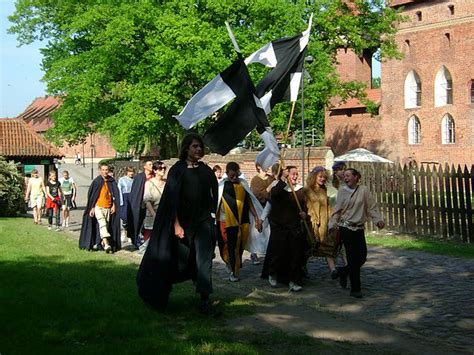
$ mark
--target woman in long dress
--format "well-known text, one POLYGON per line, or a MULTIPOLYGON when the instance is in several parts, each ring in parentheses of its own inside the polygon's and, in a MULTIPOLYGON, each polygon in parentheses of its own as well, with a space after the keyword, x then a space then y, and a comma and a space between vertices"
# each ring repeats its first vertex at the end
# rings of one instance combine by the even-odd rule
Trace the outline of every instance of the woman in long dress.
POLYGON ((336 233, 329 233, 328 228, 328 222, 331 211, 326 184, 328 177, 326 169, 322 165, 314 168, 308 176, 305 191, 305 197, 309 217, 311 221, 312 228, 315 236, 319 241, 319 247, 313 250, 313 256, 321 257, 325 257, 332 277, 333 279, 337 278, 336 264, 335 259, 339 250, 339 241, 336 233))

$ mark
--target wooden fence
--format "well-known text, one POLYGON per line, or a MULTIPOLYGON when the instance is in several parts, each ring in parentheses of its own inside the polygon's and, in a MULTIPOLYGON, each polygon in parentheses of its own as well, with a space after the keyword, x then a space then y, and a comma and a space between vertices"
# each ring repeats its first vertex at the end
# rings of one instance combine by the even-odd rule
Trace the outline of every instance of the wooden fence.
MULTIPOLYGON (((473 207, 474 203, 474 164, 470 169, 466 166, 424 167, 413 167, 384 164, 350 163, 350 166, 360 171, 362 175, 362 183, 369 187, 376 198, 387 225, 387 229, 394 230, 404 233, 411 233, 419 235, 427 235, 448 240, 459 240, 468 243, 474 243, 473 207)), ((373 225, 369 223, 369 229, 377 229, 373 225)))

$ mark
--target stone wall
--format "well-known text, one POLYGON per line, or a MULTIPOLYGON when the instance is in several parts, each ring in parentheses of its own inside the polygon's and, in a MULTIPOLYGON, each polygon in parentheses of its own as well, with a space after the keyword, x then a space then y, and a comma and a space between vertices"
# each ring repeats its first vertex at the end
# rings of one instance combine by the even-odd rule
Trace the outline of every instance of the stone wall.
MULTIPOLYGON (((215 165, 219 165, 224 172, 227 163, 233 161, 239 163, 242 172, 248 181, 256 174, 255 163, 255 159, 258 153, 254 151, 249 151, 236 154, 230 154, 223 156, 216 154, 210 154, 203 157, 202 161, 206 162, 211 168, 215 165)), ((334 155, 329 147, 307 147, 305 150, 305 179, 308 173, 316 166, 325 166, 328 170, 332 167, 334 155)), ((287 148, 285 152, 284 158, 286 166, 293 165, 298 167, 300 174, 300 181, 302 177, 302 152, 301 148, 287 148)), ((115 170, 117 178, 123 175, 124 168, 130 165, 135 167, 139 172, 142 168, 141 162, 119 161, 121 162, 114 162, 115 170)), ((165 164, 170 167, 178 160, 174 159, 164 160, 165 164)))

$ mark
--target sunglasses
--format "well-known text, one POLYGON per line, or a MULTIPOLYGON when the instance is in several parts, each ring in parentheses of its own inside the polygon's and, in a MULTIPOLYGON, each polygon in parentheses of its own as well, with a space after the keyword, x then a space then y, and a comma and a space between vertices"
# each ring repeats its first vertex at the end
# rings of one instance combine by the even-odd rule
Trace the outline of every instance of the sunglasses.
POLYGON ((162 167, 158 167, 157 170, 162 171, 166 171, 167 167, 165 166, 160 166, 162 167))

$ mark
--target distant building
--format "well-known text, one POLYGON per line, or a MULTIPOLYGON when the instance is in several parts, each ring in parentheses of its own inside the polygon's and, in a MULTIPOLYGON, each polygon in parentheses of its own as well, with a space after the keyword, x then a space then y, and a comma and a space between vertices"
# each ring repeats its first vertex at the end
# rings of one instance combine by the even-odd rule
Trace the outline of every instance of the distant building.
MULTIPOLYGON (((402 9, 402 14, 409 18, 408 22, 400 23, 396 41, 405 57, 401 60, 390 60, 382 63, 382 77, 380 90, 369 90, 368 95, 380 103, 379 114, 371 118, 364 105, 357 100, 350 100, 344 104, 336 100, 326 113, 326 143, 337 155, 356 147, 364 147, 392 160, 401 162, 470 164, 474 162, 474 1, 406 0, 391 0, 388 5, 402 9)), ((359 57, 350 50, 341 49, 338 55, 338 70, 342 78, 355 79, 366 82, 370 88, 371 72, 370 52, 359 57)))
MULTIPOLYGON (((60 107, 60 101, 53 96, 37 97, 18 118, 22 119, 39 134, 43 136, 50 127, 54 124, 51 118, 51 114, 60 107)), ((91 155, 91 145, 94 145, 94 158, 110 158, 115 157, 117 153, 112 147, 107 137, 98 134, 94 134, 91 136, 87 137, 86 141, 82 144, 71 146, 66 143, 60 149, 66 158, 75 158, 76 154, 79 153, 87 160, 91 155)))
POLYGON ((34 167, 37 169, 44 178, 50 171, 55 169, 54 163, 56 159, 61 159, 63 155, 61 151, 48 142, 21 119, 0 119, 0 156, 4 157, 9 161, 13 161, 18 164, 18 168, 23 174, 28 175, 34 167))

